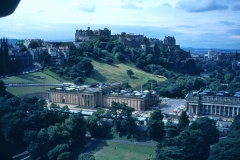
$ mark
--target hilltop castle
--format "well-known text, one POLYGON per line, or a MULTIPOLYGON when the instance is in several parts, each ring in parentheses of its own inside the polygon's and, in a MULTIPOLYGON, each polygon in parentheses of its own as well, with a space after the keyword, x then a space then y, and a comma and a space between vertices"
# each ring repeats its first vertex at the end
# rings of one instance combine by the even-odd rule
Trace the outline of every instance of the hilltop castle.
POLYGON ((121 34, 111 35, 111 31, 109 29, 105 28, 102 30, 101 29, 95 30, 91 30, 89 26, 87 29, 88 30, 76 30, 75 37, 75 42, 81 43, 82 42, 91 40, 95 38, 98 38, 102 36, 110 37, 116 40, 118 40, 125 46, 135 48, 140 48, 144 50, 145 51, 154 51, 154 46, 157 45, 158 47, 162 47, 166 49, 166 48, 170 50, 171 49, 180 48, 180 46, 178 45, 176 45, 176 40, 174 37, 166 36, 165 37, 163 41, 156 38, 147 38, 143 35, 136 35, 133 33, 128 33, 122 32, 121 34))
POLYGON ((78 42, 82 42, 90 40, 94 38, 99 38, 97 37, 105 36, 110 37, 111 35, 111 31, 109 29, 105 28, 103 30, 99 29, 97 30, 91 30, 89 26, 87 30, 76 30, 75 37, 75 41, 78 42))

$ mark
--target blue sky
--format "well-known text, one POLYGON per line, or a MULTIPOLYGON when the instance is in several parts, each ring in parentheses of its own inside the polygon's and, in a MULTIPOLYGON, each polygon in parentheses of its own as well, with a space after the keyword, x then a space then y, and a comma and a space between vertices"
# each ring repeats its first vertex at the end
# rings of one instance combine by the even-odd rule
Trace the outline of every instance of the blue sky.
POLYGON ((105 27, 109 28, 113 34, 118 34, 122 32, 138 34, 143 34, 151 38, 157 38, 162 39, 166 36, 174 36, 178 44, 184 47, 213 48, 236 49, 240 49, 240 0, 110 0, 22 0, 15 12, 11 15, 0 19, 0 37, 5 37, 21 39, 30 38, 39 38, 47 40, 68 39, 74 39, 75 29, 85 29, 89 26, 93 29, 102 29, 105 27))

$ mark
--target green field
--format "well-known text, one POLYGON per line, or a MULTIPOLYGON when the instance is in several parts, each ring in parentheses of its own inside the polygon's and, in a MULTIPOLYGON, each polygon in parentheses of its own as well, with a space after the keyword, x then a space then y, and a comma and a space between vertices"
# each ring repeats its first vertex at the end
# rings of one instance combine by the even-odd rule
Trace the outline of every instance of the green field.
POLYGON ((13 76, 8 77, 0 79, 3 80, 5 84, 14 83, 56 83, 60 82, 60 81, 54 78, 53 77, 41 72, 35 72, 33 73, 25 74, 13 76))
POLYGON ((46 93, 47 89, 49 89, 51 87, 57 87, 55 86, 25 86, 23 87, 7 87, 6 91, 7 90, 10 93, 18 97, 22 97, 28 94, 31 94, 44 93, 42 92, 46 93))
POLYGON ((145 146, 133 144, 129 144, 113 142, 106 142, 108 143, 103 143, 99 144, 97 148, 93 153, 96 159, 97 160, 145 160, 153 157, 149 157, 149 154, 152 154, 154 158, 155 157, 155 153, 156 147, 145 146), (116 146, 116 150, 115 148, 116 146))
POLYGON ((145 83, 149 80, 152 79, 160 82, 166 80, 166 78, 164 77, 156 77, 155 75, 149 74, 143 71, 129 65, 124 64, 122 63, 118 63, 111 65, 105 63, 101 63, 96 61, 92 61, 92 63, 94 67, 95 70, 93 72, 92 79, 88 78, 87 81, 88 82, 127 82, 133 87, 141 86, 141 85, 145 83), (127 75, 126 70, 128 70, 131 69, 134 73, 133 77, 131 78, 127 75))

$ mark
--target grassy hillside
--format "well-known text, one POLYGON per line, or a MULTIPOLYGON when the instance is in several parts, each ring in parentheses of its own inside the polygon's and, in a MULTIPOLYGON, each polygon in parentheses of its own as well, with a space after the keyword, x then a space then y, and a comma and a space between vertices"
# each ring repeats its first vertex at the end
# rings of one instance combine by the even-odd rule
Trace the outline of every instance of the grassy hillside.
POLYGON ((87 78, 86 81, 87 82, 91 83, 92 82, 127 82, 133 87, 141 86, 141 84, 143 84, 147 82, 148 80, 152 79, 160 82, 166 80, 166 78, 164 77, 159 78, 154 75, 149 74, 143 71, 129 65, 121 63, 116 63, 112 65, 111 65, 104 63, 99 62, 92 60, 92 63, 94 67, 94 70, 91 78, 87 78), (131 79, 127 74, 126 70, 128 70, 131 69, 134 73, 134 74, 131 79))
MULTIPOLYGON (((92 63, 94 67, 94 69, 91 77, 85 79, 85 84, 100 82, 120 82, 118 83, 128 82, 133 88, 139 87, 146 82, 151 79, 155 80, 159 82, 166 80, 166 78, 164 77, 158 77, 154 75, 150 74, 147 73, 134 67, 129 63, 130 64, 119 63, 115 63, 112 65, 107 64, 103 62, 99 62, 92 59, 92 63), (126 70, 128 70, 131 69, 134 73, 134 74, 131 79, 127 74, 126 70)), ((61 77, 57 74, 45 68, 43 72, 38 72, 20 75, 3 78, 0 80, 3 80, 5 84, 16 83, 56 83, 67 82, 71 82, 73 81, 65 77, 61 77)), ((27 87, 9 87, 8 86, 7 91, 14 95, 19 97, 23 97, 24 95, 29 94, 45 92, 51 86, 38 87, 40 86, 29 86, 27 87)))

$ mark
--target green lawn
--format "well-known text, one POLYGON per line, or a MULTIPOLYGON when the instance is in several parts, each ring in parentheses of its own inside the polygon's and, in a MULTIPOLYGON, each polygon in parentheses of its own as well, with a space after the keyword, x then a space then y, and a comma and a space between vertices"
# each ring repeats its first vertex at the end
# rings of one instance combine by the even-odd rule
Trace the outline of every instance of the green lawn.
POLYGON ((27 74, 20 75, 7 77, 5 78, 0 79, 3 80, 5 84, 10 83, 44 83, 42 82, 51 83, 56 83, 60 82, 60 81, 48 75, 41 72, 36 72, 27 74))
POLYGON ((155 157, 155 153, 156 147, 142 146, 143 145, 129 144, 113 142, 109 142, 105 143, 102 143, 98 145, 98 147, 93 153, 96 159, 97 160, 145 160, 153 157, 149 157, 149 154, 152 154, 154 158, 155 157), (114 148, 117 147, 116 149, 114 148))
POLYGON ((7 90, 10 93, 18 97, 23 97, 24 95, 36 93, 40 93, 45 92, 46 94, 48 88, 49 89, 51 87, 57 87, 55 86, 25 86, 23 87, 7 87, 6 91, 7 90))
POLYGON ((111 65, 104 63, 100 63, 96 61, 92 61, 94 68, 95 69, 93 73, 92 79, 88 78, 87 81, 88 82, 127 82, 133 87, 141 86, 141 85, 145 83, 149 80, 152 79, 158 81, 163 81, 167 79, 164 77, 157 77, 154 75, 149 74, 143 71, 138 69, 122 63, 118 63, 111 65), (127 75, 126 70, 128 70, 131 69, 134 73, 133 77, 131 78, 127 75))
POLYGON ((64 77, 60 77, 58 74, 53 72, 46 68, 43 70, 43 73, 47 75, 52 75, 50 76, 57 80, 61 82, 72 82, 72 80, 68 78, 64 77))

